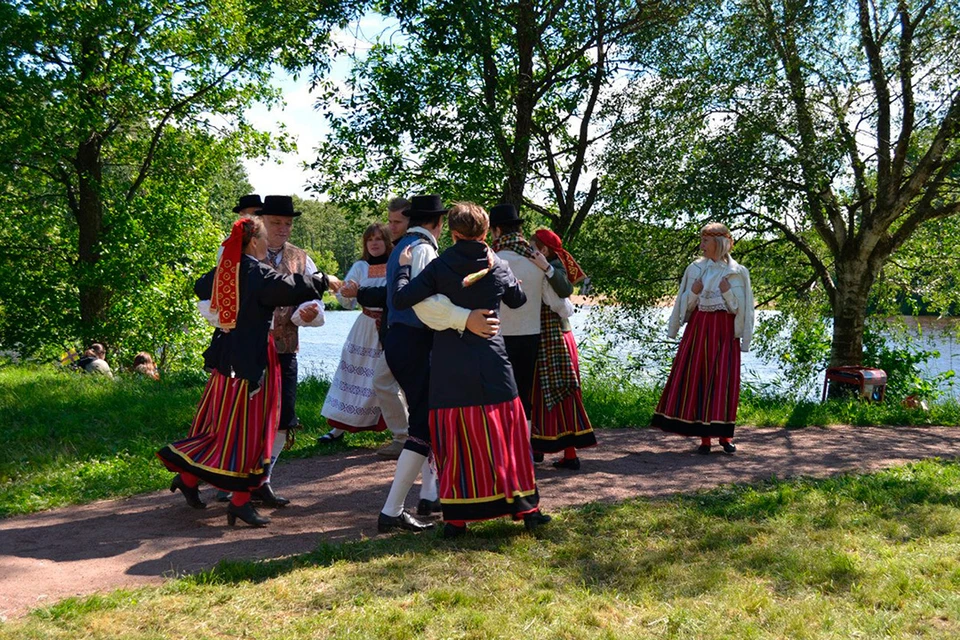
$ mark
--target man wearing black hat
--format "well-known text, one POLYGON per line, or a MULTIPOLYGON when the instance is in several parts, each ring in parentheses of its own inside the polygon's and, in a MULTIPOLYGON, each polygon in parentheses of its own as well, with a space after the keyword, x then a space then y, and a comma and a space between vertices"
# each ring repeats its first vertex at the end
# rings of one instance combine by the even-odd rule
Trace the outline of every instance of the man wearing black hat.
POLYGON ((522 235, 522 220, 513 204, 498 204, 490 209, 490 228, 494 240, 492 248, 502 260, 506 261, 518 279, 527 298, 527 302, 515 310, 501 304, 500 314, 501 329, 509 359, 513 368, 520 398, 527 416, 528 430, 532 413, 532 397, 535 370, 540 342, 540 332, 541 304, 545 304, 562 317, 569 317, 575 311, 568 299, 560 298, 546 280, 552 277, 565 277, 555 271, 543 254, 532 248, 522 235))
POLYGON ((255 215, 259 212, 263 205, 261 198, 258 194, 249 194, 240 197, 238 204, 231 210, 235 213, 240 215, 240 217, 247 217, 255 215))
POLYGON ((399 256, 408 245, 412 250, 412 278, 438 255, 438 240, 442 227, 442 217, 447 211, 438 195, 413 196, 410 208, 405 212, 410 221, 408 231, 395 245, 387 264, 387 331, 383 340, 384 354, 387 364, 403 391, 409 411, 409 425, 408 436, 398 459, 394 479, 385 504, 378 517, 378 531, 383 532, 399 529, 421 531, 433 527, 433 523, 422 522, 404 509, 404 500, 418 475, 422 475, 421 505, 437 502, 436 477, 427 461, 430 453, 429 410, 428 400, 430 359, 434 331, 418 317, 416 306, 412 309, 399 310, 394 307, 392 299, 393 286, 399 267, 399 256), (432 491, 432 498, 423 491, 428 489, 432 491))
MULTIPOLYGON (((322 322, 322 301, 316 300, 297 307, 279 307, 274 312, 272 335, 276 345, 281 371, 281 414, 271 460, 271 469, 267 473, 267 481, 252 494, 253 500, 261 499, 266 506, 279 507, 285 506, 290 501, 275 494, 270 483, 270 473, 276 460, 286 443, 288 431, 300 427, 295 409, 298 371, 297 353, 299 349, 299 326, 319 326, 322 322)), ((267 236, 267 257, 262 261, 272 267, 282 275, 299 274, 309 278, 318 272, 316 265, 306 252, 287 241, 292 230, 293 218, 300 216, 302 212, 294 210, 293 199, 288 196, 267 195, 258 214, 262 217, 267 236)), ((331 291, 338 291, 341 282, 334 276, 328 275, 331 291)))

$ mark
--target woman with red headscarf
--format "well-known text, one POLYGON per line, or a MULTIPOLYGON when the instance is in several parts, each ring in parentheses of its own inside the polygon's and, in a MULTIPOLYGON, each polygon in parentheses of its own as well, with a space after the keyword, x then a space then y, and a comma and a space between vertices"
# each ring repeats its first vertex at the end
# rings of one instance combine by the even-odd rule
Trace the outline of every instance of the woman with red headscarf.
MULTIPOLYGON (((553 462, 553 467, 574 470, 581 469, 577 449, 596 446, 596 438, 584 406, 580 385, 579 360, 577 347, 569 320, 558 315, 545 305, 541 305, 541 339, 534 380, 532 411, 532 447, 535 455, 563 452, 563 457, 553 462)), ((573 286, 585 279, 586 275, 571 254, 563 249, 561 239, 552 230, 538 229, 530 242, 545 255, 556 272, 564 274, 565 278, 550 279, 550 284, 562 298, 572 294, 573 286)))
POLYGON ((212 371, 187 438, 166 446, 156 454, 166 467, 177 474, 171 483, 171 491, 180 490, 189 506, 198 509, 206 507, 199 494, 198 483, 202 480, 233 495, 227 510, 228 525, 234 525, 237 518, 253 526, 265 526, 271 519, 260 515, 250 502, 251 492, 263 483, 270 460, 280 412, 280 369, 275 345, 269 331, 275 307, 296 305, 320 298, 327 288, 338 290, 340 282, 334 277, 318 273, 308 278, 298 274, 283 276, 261 262, 266 253, 267 243, 263 225, 259 218, 242 218, 236 222, 214 269, 200 278, 195 286, 195 293, 203 300, 210 300, 210 313, 216 317, 217 328, 204 355, 206 367, 212 371))

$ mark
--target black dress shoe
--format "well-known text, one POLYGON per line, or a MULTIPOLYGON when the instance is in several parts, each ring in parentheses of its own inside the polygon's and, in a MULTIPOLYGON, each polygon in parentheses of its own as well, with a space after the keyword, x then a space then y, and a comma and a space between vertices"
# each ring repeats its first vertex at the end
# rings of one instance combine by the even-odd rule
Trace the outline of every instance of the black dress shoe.
POLYGON ((710 454, 711 450, 711 446, 709 445, 700 445, 697 450, 698 455, 699 454, 706 455, 710 454))
POLYGON ((215 498, 217 502, 229 502, 232 498, 232 492, 222 491, 224 490, 218 490, 216 494, 216 498, 215 498))
POLYGON ((434 527, 434 523, 430 522, 422 522, 405 510, 400 515, 395 517, 389 516, 381 512, 378 517, 377 529, 381 533, 386 533, 398 529, 416 532, 421 532, 434 527))
POLYGON ((442 537, 445 539, 451 539, 464 536, 467 531, 467 527, 454 525, 450 523, 445 523, 442 533, 442 537))
POLYGON ((207 505, 200 499, 198 487, 190 487, 186 485, 181 476, 177 473, 171 482, 170 491, 175 492, 179 489, 183 495, 188 505, 195 509, 205 509, 207 505))
POLYGON ((580 470, 581 466, 580 460, 577 456, 573 458, 562 458, 555 461, 551 464, 555 468, 573 470, 580 470))
POLYGON ((236 507, 231 501, 227 508, 227 521, 229 526, 234 526, 237 518, 250 525, 256 527, 263 527, 271 521, 269 517, 261 516, 254 506, 249 501, 240 507, 236 507))
POLYGON ((260 502, 266 506, 274 508, 281 508, 287 506, 290 502, 290 500, 279 496, 274 493, 270 483, 266 483, 251 492, 251 500, 260 502))
POLYGON ((721 444, 724 452, 730 454, 736 453, 737 449, 736 445, 731 442, 722 442, 721 444))
POLYGON ((441 503, 439 499, 432 501, 424 499, 420 499, 417 507, 416 514, 423 517, 429 516, 434 513, 440 513, 442 510, 441 503))
POLYGON ((535 511, 524 515, 523 519, 526 530, 532 531, 551 521, 552 517, 539 511, 535 511))
POLYGON ((344 431, 338 435, 334 435, 332 430, 318 438, 318 443, 332 443, 341 440, 344 436, 346 432, 344 431))
POLYGON ((544 458, 544 454, 541 452, 533 452, 533 459, 534 463, 538 463, 543 462, 544 458))

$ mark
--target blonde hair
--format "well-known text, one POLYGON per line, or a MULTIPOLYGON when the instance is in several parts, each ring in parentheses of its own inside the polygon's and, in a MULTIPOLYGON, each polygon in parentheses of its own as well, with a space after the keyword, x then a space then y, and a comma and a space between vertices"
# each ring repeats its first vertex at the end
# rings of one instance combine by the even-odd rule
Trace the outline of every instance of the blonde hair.
POLYGON ((456 202, 449 210, 447 223, 451 231, 455 231, 467 239, 481 239, 485 237, 489 228, 489 217, 486 211, 480 206, 471 202, 456 202))
POLYGON ((715 242, 716 252, 716 262, 728 261, 733 245, 732 234, 726 225, 716 222, 710 222, 701 229, 700 235, 709 237, 715 242))

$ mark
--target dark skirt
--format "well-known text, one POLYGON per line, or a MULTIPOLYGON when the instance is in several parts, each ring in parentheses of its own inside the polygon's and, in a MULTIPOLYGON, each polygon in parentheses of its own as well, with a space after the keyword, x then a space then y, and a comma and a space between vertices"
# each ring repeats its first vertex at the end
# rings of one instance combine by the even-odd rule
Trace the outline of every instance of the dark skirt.
POLYGON ((212 373, 205 388, 187 438, 168 445, 156 453, 164 465, 173 472, 187 472, 220 489, 231 491, 249 491, 260 486, 265 478, 266 469, 270 461, 280 413, 280 368, 272 335, 268 344, 268 364, 262 383, 254 393, 250 394, 251 383, 247 379, 227 377, 216 370, 212 373))
POLYGON ((439 477, 439 495, 444 520, 475 521, 507 516, 517 519, 538 509, 539 501, 525 416, 520 399, 515 399, 495 405, 434 409, 430 413, 431 440, 439 477))
POLYGON ((683 335, 666 384, 652 419, 652 425, 667 431, 687 436, 733 438, 740 391, 740 341, 734 334, 735 315, 724 311, 708 312, 694 310, 683 335))
MULTIPOLYGON (((584 406, 580 386, 574 389, 558 403, 549 408, 546 406, 540 382, 539 370, 534 377, 532 423, 532 450, 539 453, 556 453, 570 447, 580 449, 597 445, 595 434, 584 406)), ((563 333, 563 340, 569 354, 577 381, 580 379, 578 350, 572 331, 563 333)))

